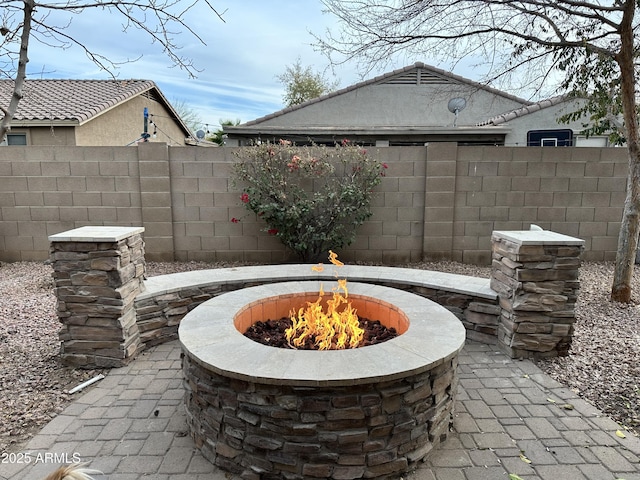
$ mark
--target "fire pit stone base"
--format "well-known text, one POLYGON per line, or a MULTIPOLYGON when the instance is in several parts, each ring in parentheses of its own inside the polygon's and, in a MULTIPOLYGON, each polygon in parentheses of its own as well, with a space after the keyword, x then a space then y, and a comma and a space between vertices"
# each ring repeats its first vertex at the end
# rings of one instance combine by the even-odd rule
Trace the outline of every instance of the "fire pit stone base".
POLYGON ((339 479, 378 478, 409 471, 433 449, 446 439, 449 433, 457 378, 456 373, 457 357, 429 371, 393 381, 333 388, 320 386, 316 388, 257 384, 217 375, 199 365, 186 356, 184 360, 184 371, 187 382, 187 409, 188 420, 196 445, 208 460, 226 470, 247 478, 275 478, 300 479, 309 477, 339 479))
POLYGON ((277 316, 289 309, 294 298, 305 298, 320 288, 319 282, 288 282, 253 287, 224 294, 207 301, 186 315, 178 329, 182 345, 187 422, 196 445, 207 459, 223 469, 249 479, 287 479, 324 478, 333 479, 384 478, 410 471, 449 435, 457 387, 457 358, 465 340, 465 328, 451 312, 429 300, 410 293, 382 286, 356 283, 350 284, 349 296, 358 306, 358 312, 367 318, 376 315, 384 323, 395 324, 403 334, 387 342, 356 349, 321 351, 282 349, 256 343, 242 335, 250 320, 264 319, 266 310, 277 316))

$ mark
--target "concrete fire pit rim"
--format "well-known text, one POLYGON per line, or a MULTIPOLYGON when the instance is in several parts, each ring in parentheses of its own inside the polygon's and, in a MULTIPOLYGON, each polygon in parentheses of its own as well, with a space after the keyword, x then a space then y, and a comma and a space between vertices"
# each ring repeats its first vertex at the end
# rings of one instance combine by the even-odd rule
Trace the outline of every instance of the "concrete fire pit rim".
POLYGON ((304 386, 341 386, 393 380, 430 370, 454 357, 464 345, 465 330, 461 322, 445 308, 423 297, 404 291, 378 285, 349 282, 349 294, 377 298, 394 305, 406 315, 410 323, 407 333, 384 343, 356 349, 325 351, 289 350, 262 345, 245 337, 235 328, 234 318, 248 303, 290 293, 318 292, 322 282, 325 290, 331 290, 328 282, 306 281, 276 283, 247 288, 223 294, 205 302, 187 314, 180 324, 178 334, 184 351, 198 364, 220 375, 245 381, 269 384, 304 386))

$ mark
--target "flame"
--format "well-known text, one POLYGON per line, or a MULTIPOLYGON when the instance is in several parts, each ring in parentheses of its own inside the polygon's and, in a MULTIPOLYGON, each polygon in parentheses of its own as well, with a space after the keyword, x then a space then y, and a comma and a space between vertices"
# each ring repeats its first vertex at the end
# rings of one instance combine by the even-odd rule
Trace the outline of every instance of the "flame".
MULTIPOLYGON (((338 278, 336 287, 332 289, 333 294, 331 299, 326 302, 326 312, 323 308, 322 299, 325 293, 321 285, 318 299, 314 302, 307 302, 306 306, 299 309, 297 313, 293 309, 290 313, 292 326, 286 330, 285 335, 290 345, 295 348, 303 346, 310 337, 318 350, 357 348, 361 343, 364 336, 364 329, 360 328, 357 313, 348 300, 347 280, 338 278)), ((329 250, 329 260, 333 265, 340 267, 344 265, 341 261, 337 260, 337 254, 329 250)), ((312 270, 321 272, 323 268, 322 263, 312 267, 312 270)))
POLYGON ((329 259, 331 263, 339 267, 341 267, 345 264, 337 259, 337 254, 330 250, 329 251, 329 259))

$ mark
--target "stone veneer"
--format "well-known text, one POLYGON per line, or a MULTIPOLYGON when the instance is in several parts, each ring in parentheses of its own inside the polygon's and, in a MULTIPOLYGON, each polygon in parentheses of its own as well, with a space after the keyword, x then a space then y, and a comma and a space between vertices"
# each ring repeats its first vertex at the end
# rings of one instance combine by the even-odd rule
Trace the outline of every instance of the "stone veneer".
POLYGON ((583 240, 548 231, 495 231, 492 238, 493 252, 493 265, 491 281, 491 288, 499 293, 501 310, 498 345, 512 357, 547 357, 567 355, 570 349, 575 318, 575 305, 579 288, 578 272, 584 247, 583 240))
MULTIPOLYGON (((201 303, 224 293, 248 287, 281 281, 334 280, 334 272, 328 269, 320 273, 311 271, 310 265, 276 265, 253 266, 186 272, 149 278, 146 282, 147 291, 136 298, 136 308, 141 338, 146 345, 150 346, 176 339, 179 324, 182 318, 201 303)), ((431 271, 395 267, 346 265, 339 272, 350 281, 377 284, 410 292, 429 299, 443 306, 456 315, 466 328, 468 339, 490 344, 496 344, 500 309, 497 296, 490 288, 488 279, 431 271)))
POLYGON ((335 351, 316 351, 283 349, 257 344, 240 333, 254 321, 280 318, 309 299, 316 299, 321 281, 275 283, 228 293, 207 301, 189 313, 180 324, 179 334, 183 349, 187 421, 196 445, 212 463, 248 479, 359 478, 383 478, 410 470, 449 436, 457 385, 457 356, 465 341, 465 330, 456 317, 440 305, 409 293, 376 285, 349 282, 349 297, 363 317, 377 319, 406 331, 390 341, 368 347, 335 351))
POLYGON ((64 363, 73 366, 87 368, 124 366, 143 348, 140 339, 133 300, 144 290, 143 277, 145 271, 144 244, 142 237, 144 228, 114 227, 84 227, 50 236, 50 257, 54 271, 55 291, 58 302, 58 316, 62 324, 59 336, 61 343, 60 357, 64 363))
MULTIPOLYGON (((54 268, 59 297, 63 358, 71 364, 89 368, 97 363, 103 365, 126 363, 133 354, 143 348, 176 339, 179 322, 186 314, 202 303, 225 292, 278 281, 331 280, 333 273, 310 273, 310 265, 266 265, 186 272, 149 278, 142 284, 144 254, 140 228, 102 227, 84 227, 49 237, 54 268), (114 229, 134 236, 126 241, 126 251, 117 253, 121 239, 101 236, 114 229), (109 256, 109 250, 117 256, 92 274, 88 258, 109 256), (109 327, 102 326, 106 312, 115 312, 117 318, 126 309, 127 316, 121 321, 107 321, 109 327), (120 297, 124 287, 116 284, 131 281, 123 303, 120 297), (136 322, 133 326, 129 304, 134 296, 136 322), (91 309, 99 311, 91 322, 83 323, 91 309), (102 328, 110 329, 109 335, 118 338, 104 340, 102 328), (118 266, 124 269, 122 273, 106 270, 118 266), (88 289, 76 284, 86 279, 88 289), (65 309, 68 302, 74 311, 65 309), (93 237, 91 231, 102 232, 93 237), (119 327, 123 334, 115 333, 119 327)), ((348 265, 340 272, 351 281, 378 284, 412 292, 444 306, 457 316, 467 330, 467 338, 489 344, 499 344, 512 357, 565 355, 570 345, 578 284, 577 275, 584 241, 549 231, 495 232, 493 239, 493 266, 491 280, 480 278, 407 268, 348 265)))

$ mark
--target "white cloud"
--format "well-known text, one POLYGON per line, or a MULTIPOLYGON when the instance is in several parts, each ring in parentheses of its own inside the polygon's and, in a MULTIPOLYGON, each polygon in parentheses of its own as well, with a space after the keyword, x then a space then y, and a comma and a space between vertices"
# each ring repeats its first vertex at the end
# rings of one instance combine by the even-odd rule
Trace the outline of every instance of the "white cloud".
MULTIPOLYGON (((334 18, 321 14, 322 5, 316 0, 287 1, 283 0, 211 0, 213 6, 221 12, 226 10, 223 22, 204 6, 200 6, 188 15, 188 25, 201 36, 206 45, 202 45, 187 33, 176 36, 174 41, 183 46, 179 53, 192 59, 201 71, 195 80, 178 68, 170 68, 171 64, 158 45, 151 42, 148 36, 139 30, 130 28, 124 33, 121 17, 102 10, 88 9, 74 16, 71 25, 65 32, 73 35, 92 49, 115 61, 139 58, 136 62, 121 65, 114 73, 120 78, 140 78, 154 80, 168 99, 184 102, 195 110, 206 124, 216 125, 220 119, 240 119, 244 122, 266 115, 282 108, 283 88, 275 78, 300 57, 303 65, 309 65, 317 71, 324 71, 329 62, 311 46, 313 38, 309 31, 320 34, 333 24, 334 18)), ((56 49, 34 42, 30 46, 29 78, 109 78, 108 74, 98 69, 87 57, 81 48, 56 49)), ((353 66, 338 67, 336 76, 343 87, 360 80, 353 66)))

